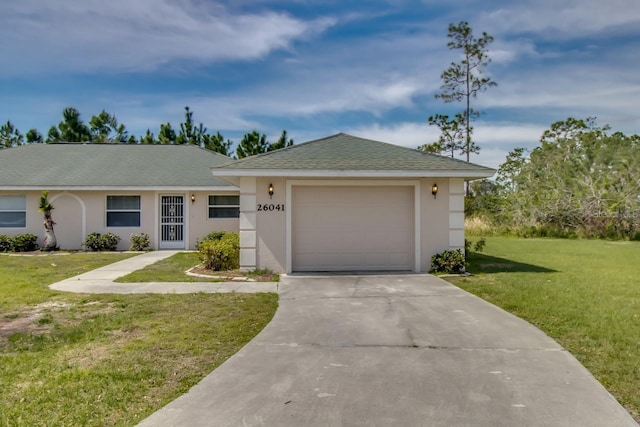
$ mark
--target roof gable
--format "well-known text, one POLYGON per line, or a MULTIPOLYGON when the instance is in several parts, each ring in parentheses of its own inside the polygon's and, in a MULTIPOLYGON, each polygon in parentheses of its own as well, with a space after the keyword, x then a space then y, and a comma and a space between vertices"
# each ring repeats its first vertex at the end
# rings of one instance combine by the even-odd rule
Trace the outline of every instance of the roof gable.
POLYGON ((247 174, 257 176, 271 174, 275 174, 279 171, 289 174, 293 173, 308 176, 322 172, 337 175, 351 174, 357 176, 457 176, 470 178, 491 176, 496 171, 492 169, 455 159, 382 142, 357 137, 342 133, 303 143, 278 150, 242 159, 235 162, 212 168, 213 175, 226 176, 247 174))
POLYGON ((234 187, 228 182, 211 175, 210 167, 234 161, 228 157, 193 145, 160 145, 55 143, 53 144, 30 144, 0 150, 0 188, 16 187, 21 188, 59 188, 92 187, 116 188, 225 187, 234 187))

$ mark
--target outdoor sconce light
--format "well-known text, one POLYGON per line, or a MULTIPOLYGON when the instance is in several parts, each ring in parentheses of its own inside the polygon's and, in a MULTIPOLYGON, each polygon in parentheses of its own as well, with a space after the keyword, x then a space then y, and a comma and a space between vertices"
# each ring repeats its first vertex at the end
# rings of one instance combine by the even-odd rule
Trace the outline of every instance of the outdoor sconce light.
POLYGON ((196 197, 194 193, 193 195, 192 193, 191 198, 192 203, 194 203, 196 201, 196 197))
POLYGON ((270 197, 270 199, 271 199, 274 193, 274 188, 273 184, 270 183, 268 189, 268 193, 270 197))
POLYGON ((437 195, 438 189, 438 187, 436 183, 435 182, 432 186, 432 187, 431 191, 434 198, 435 199, 437 195))

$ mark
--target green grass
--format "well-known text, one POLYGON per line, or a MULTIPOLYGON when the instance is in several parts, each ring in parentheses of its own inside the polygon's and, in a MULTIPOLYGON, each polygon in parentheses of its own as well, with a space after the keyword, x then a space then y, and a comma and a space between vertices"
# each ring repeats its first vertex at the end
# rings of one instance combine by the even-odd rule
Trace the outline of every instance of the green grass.
POLYGON ((36 304, 49 299, 55 299, 64 294, 48 289, 46 285, 86 272, 104 265, 119 261, 133 256, 133 254, 113 253, 57 253, 48 255, 28 256, 12 256, 5 254, 0 255, 0 310, 12 309, 27 304, 36 304))
POLYGON ((171 257, 161 260, 144 268, 121 277, 114 281, 119 282, 133 283, 140 282, 218 282, 223 280, 221 279, 203 278, 186 275, 185 271, 201 263, 197 252, 179 252, 171 257))
POLYGON ((488 237, 484 254, 471 254, 469 270, 474 276, 463 278, 447 278, 450 282, 487 300, 536 325, 569 351, 637 418, 640 413, 640 274, 640 243, 585 240, 527 239, 488 237))
POLYGON ((73 254, 62 256, 30 257, 0 257, 0 425, 22 426, 103 425, 132 425, 183 393, 236 352, 261 330, 272 317, 277 306, 277 296, 273 294, 120 295, 79 295, 56 292, 48 289, 48 284, 93 268, 122 259, 124 255, 102 254, 73 254))
MULTIPOLYGON (((115 280, 117 282, 132 283, 141 282, 219 282, 227 280, 223 278, 203 277, 191 276, 184 273, 189 269, 201 263, 197 252, 179 252, 171 257, 161 260, 142 269, 121 277, 115 280)), ((255 279, 259 281, 279 281, 279 275, 273 273, 267 269, 257 270, 241 273, 247 277, 255 279)))

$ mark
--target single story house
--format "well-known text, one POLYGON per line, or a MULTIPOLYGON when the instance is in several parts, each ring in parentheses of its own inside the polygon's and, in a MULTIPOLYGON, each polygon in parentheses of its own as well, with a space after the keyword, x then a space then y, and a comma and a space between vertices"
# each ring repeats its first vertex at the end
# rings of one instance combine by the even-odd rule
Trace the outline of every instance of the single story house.
POLYGON ((54 208, 52 216, 56 224, 54 228, 58 244, 63 249, 80 249, 87 234, 111 232, 121 237, 118 249, 125 250, 130 246, 130 234, 148 233, 153 249, 193 249, 197 240, 213 230, 238 231, 238 188, 224 180, 212 176, 209 168, 232 161, 229 157, 190 145, 160 145, 53 143, 49 144, 31 144, 0 150, 0 234, 32 233, 38 235, 40 245, 44 236, 43 215, 37 210, 41 192, 47 189, 54 208))
POLYGON ((276 272, 335 271, 429 271, 431 255, 445 250, 464 248, 464 180, 491 177, 495 170, 458 160, 341 133, 237 161, 194 146, 164 145, 36 144, 0 150, 0 234, 32 233, 42 235, 42 216, 37 208, 41 190, 48 190, 54 206, 55 232, 62 249, 78 249, 87 233, 111 232, 122 237, 119 249, 127 249, 130 233, 149 233, 153 249, 193 249, 198 239, 214 230, 237 231, 240 235, 240 263, 242 269, 268 268, 276 272))

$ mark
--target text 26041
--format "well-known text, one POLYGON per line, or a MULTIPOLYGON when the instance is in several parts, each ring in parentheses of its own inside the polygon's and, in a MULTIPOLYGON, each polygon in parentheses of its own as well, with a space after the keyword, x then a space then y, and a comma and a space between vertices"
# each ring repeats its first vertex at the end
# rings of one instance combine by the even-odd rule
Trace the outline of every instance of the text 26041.
POLYGON ((285 205, 283 204, 258 204, 257 207, 257 211, 260 212, 284 212, 285 210, 285 205))

